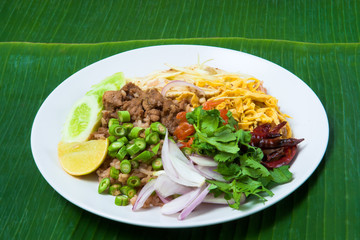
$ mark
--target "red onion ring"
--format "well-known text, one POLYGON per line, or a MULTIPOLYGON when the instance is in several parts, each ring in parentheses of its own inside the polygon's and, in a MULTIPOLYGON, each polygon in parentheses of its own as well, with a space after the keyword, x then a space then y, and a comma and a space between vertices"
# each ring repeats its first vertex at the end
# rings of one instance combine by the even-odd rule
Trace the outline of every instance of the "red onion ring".
POLYGON ((165 171, 170 178, 178 178, 178 175, 173 166, 170 158, 169 147, 168 130, 166 130, 166 134, 164 140, 161 153, 162 159, 163 167, 165 171))
POLYGON ((226 182, 226 181, 221 174, 213 170, 217 169, 215 167, 211 167, 195 165, 194 166, 200 173, 200 174, 209 179, 213 179, 219 181, 226 182))
POLYGON ((161 211, 162 214, 168 215, 176 213, 182 210, 186 207, 193 201, 194 201, 201 192, 203 189, 203 187, 198 187, 200 188, 196 188, 189 192, 178 197, 167 203, 162 206, 161 211))
POLYGON ((155 189, 160 196, 165 198, 175 194, 184 194, 192 190, 193 190, 193 188, 182 185, 175 182, 168 176, 166 174, 161 174, 157 179, 155 186, 155 189))
MULTIPOLYGON (((209 194, 204 198, 203 203, 221 204, 233 204, 236 202, 233 199, 227 200, 224 198, 224 194, 221 195, 215 198, 213 194, 209 194)), ((241 203, 242 205, 245 201, 245 194, 242 193, 241 199, 241 203)))
POLYGON ((203 95, 205 95, 205 91, 200 88, 196 86, 195 85, 185 81, 177 80, 175 80, 170 82, 164 86, 161 92, 161 94, 165 97, 167 91, 174 87, 179 87, 186 86, 191 87, 195 89, 201 93, 203 95))
POLYGON ((175 182, 185 186, 192 187, 198 187, 202 186, 205 182, 205 178, 194 169, 188 164, 189 160, 186 157, 177 146, 177 145, 168 139, 168 131, 167 129, 161 153, 165 173, 175 182))
POLYGON ((198 165, 203 166, 215 167, 218 166, 218 163, 214 161, 214 159, 210 157, 201 156, 201 155, 192 154, 192 155, 188 157, 195 163, 198 165))
POLYGON ((157 195, 164 204, 165 204, 171 201, 171 199, 170 198, 166 198, 162 196, 161 197, 161 193, 160 195, 159 193, 157 190, 155 191, 157 195))
POLYGON ((141 208, 145 202, 150 196, 154 191, 156 189, 154 188, 156 181, 156 179, 154 179, 145 184, 144 186, 139 193, 139 194, 133 207, 132 210, 135 211, 141 208))
POLYGON ((208 185, 206 185, 204 189, 202 186, 202 190, 201 192, 189 205, 185 207, 179 215, 178 218, 180 220, 184 220, 198 205, 202 203, 205 197, 206 197, 210 190, 208 185))

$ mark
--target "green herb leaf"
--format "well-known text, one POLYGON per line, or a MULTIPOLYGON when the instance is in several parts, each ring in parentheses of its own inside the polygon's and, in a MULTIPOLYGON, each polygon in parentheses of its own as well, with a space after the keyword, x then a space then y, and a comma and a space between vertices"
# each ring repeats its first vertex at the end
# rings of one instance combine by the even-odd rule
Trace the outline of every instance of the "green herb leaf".
POLYGON ((225 164, 227 163, 219 163, 219 164, 216 170, 218 173, 222 174, 225 180, 235 179, 241 176, 242 172, 242 170, 241 166, 235 163, 225 164))
POLYGON ((292 174, 289 170, 289 166, 287 165, 272 169, 270 172, 271 176, 273 181, 280 184, 286 183, 291 181, 292 179, 292 174))
POLYGON ((267 168, 263 166, 260 162, 251 157, 244 157, 244 155, 240 157, 240 162, 241 166, 244 166, 249 167, 256 171, 260 176, 265 177, 270 175, 270 173, 267 168))
POLYGON ((219 152, 214 156, 214 160, 217 162, 233 162, 235 158, 236 158, 240 155, 236 154, 235 154, 224 152, 219 152))

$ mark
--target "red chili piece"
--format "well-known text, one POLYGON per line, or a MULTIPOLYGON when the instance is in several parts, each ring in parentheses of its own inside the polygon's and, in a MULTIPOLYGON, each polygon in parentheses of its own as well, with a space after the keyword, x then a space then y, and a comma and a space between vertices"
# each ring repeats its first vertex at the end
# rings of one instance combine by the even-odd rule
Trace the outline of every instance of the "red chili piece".
POLYGON ((257 127, 253 130, 252 135, 251 144, 255 146, 259 141, 260 139, 269 138, 273 138, 280 137, 281 135, 279 132, 282 127, 286 125, 286 121, 284 121, 277 125, 272 129, 271 128, 271 124, 268 123, 266 124, 261 125, 257 127))
POLYGON ((296 145, 304 140, 305 139, 301 139, 289 138, 287 139, 261 139, 256 143, 253 145, 261 148, 264 149, 274 148, 285 147, 297 146, 296 145))
POLYGON ((284 139, 278 138, 282 135, 279 133, 280 129, 286 125, 286 122, 284 121, 272 128, 271 129, 271 124, 264 124, 257 127, 253 130, 250 145, 258 147, 262 149, 264 154, 264 158, 262 162, 265 167, 270 168, 274 168, 289 164, 294 157, 297 151, 297 145, 305 139, 298 139, 292 138, 284 139))
POLYGON ((183 112, 179 112, 176 116, 176 120, 177 119, 181 122, 179 123, 187 121, 186 117, 186 113, 184 110, 183 112))
POLYGON ((268 162, 261 162, 268 168, 276 168, 284 165, 288 165, 294 157, 297 151, 297 146, 291 146, 293 147, 288 147, 284 148, 284 150, 285 156, 284 156, 277 160, 268 162))
POLYGON ((184 140, 189 136, 193 135, 195 133, 195 129, 192 124, 190 124, 187 122, 182 122, 176 129, 174 132, 174 134, 177 138, 179 140, 184 140))
POLYGON ((194 140, 194 137, 192 137, 188 140, 190 141, 185 142, 181 142, 182 146, 180 146, 181 149, 185 147, 191 147, 192 144, 194 140))
POLYGON ((222 123, 225 125, 228 124, 228 119, 229 119, 227 115, 228 110, 224 109, 219 110, 220 112, 220 117, 226 122, 222 123))
POLYGON ((282 122, 274 127, 269 133, 269 137, 270 136, 274 135, 279 134, 280 129, 285 126, 287 122, 285 121, 282 122))
POLYGON ((204 103, 203 103, 202 107, 203 105, 203 110, 210 110, 215 108, 216 106, 225 101, 225 99, 220 99, 216 100, 211 100, 204 103))

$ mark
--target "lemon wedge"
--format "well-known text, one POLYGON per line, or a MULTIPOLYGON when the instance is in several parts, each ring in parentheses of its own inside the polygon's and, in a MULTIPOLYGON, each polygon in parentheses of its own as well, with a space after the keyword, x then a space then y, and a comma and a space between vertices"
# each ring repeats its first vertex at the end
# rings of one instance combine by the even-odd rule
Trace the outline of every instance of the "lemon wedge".
POLYGON ((58 156, 61 164, 64 170, 71 175, 77 176, 84 175, 91 173, 97 169, 104 161, 107 154, 107 150, 109 143, 108 138, 103 140, 93 140, 82 142, 69 142, 71 143, 63 142, 58 143, 58 156))

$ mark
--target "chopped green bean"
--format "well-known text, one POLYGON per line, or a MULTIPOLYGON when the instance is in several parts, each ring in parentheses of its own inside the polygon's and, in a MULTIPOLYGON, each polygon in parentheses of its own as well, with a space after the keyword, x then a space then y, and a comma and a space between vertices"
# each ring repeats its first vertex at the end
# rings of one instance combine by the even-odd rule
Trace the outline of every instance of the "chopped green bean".
POLYGON ((155 159, 152 163, 152 168, 156 171, 161 170, 163 168, 162 159, 160 158, 155 159))
POLYGON ((108 139, 110 143, 112 143, 116 141, 118 139, 114 136, 109 136, 108 139))
POLYGON ((153 158, 155 154, 149 151, 144 151, 138 155, 134 158, 132 159, 135 160, 140 161, 144 163, 149 163, 152 158, 153 158))
POLYGON ((112 143, 111 143, 108 148, 108 151, 112 152, 115 151, 119 150, 124 144, 123 142, 117 141, 112 143))
POLYGON ((116 151, 108 151, 108 155, 113 158, 115 158, 117 153, 116 151))
POLYGON ((140 147, 134 143, 133 144, 129 144, 126 146, 126 150, 129 155, 132 156, 133 156, 140 151, 141 151, 140 147))
POLYGON ((126 134, 127 133, 125 128, 119 125, 113 125, 109 127, 109 134, 114 136, 121 137, 125 136, 126 134))
POLYGON ((109 129, 112 125, 119 125, 119 120, 115 118, 110 118, 112 119, 109 119, 108 125, 109 129))
POLYGON ((109 189, 109 193, 114 196, 120 195, 121 192, 120 191, 121 185, 119 184, 114 184, 110 186, 109 189))
POLYGON ((119 173, 119 170, 112 166, 110 169, 110 177, 114 179, 118 179, 120 171, 119 173))
POLYGON ((181 149, 183 153, 187 155, 191 155, 192 153, 192 149, 188 147, 184 147, 181 149))
POLYGON ((121 193, 126 195, 130 198, 131 198, 136 194, 136 190, 134 188, 127 185, 123 186, 120 189, 121 193))
POLYGON ((119 160, 123 160, 124 158, 127 154, 126 146, 123 146, 123 148, 122 146, 116 154, 115 157, 119 160))
POLYGON ((153 132, 156 132, 161 135, 165 135, 166 131, 166 127, 162 124, 159 122, 155 122, 151 124, 150 127, 153 132))
POLYGON ((127 206, 129 203, 129 197, 126 195, 118 195, 120 196, 116 196, 115 200, 115 204, 118 206, 127 206))
POLYGON ((127 144, 129 141, 125 136, 123 137, 122 137, 116 140, 119 142, 123 142, 121 143, 127 144))
POLYGON ((146 128, 144 134, 145 132, 145 137, 149 135, 152 131, 151 132, 151 128, 146 128))
POLYGON ((142 138, 138 138, 134 139, 134 144, 136 144, 140 149, 140 151, 145 149, 146 147, 146 141, 142 138))
POLYGON ((128 135, 128 136, 130 140, 133 139, 138 138, 141 132, 145 130, 144 129, 140 127, 136 127, 132 128, 129 134, 128 135))
POLYGON ((128 191, 127 189, 127 194, 126 194, 130 199, 135 196, 137 192, 136 189, 132 188, 133 187, 129 187, 128 191))
POLYGON ((135 169, 139 167, 139 162, 136 160, 131 160, 130 162, 133 170, 134 169, 135 169))
POLYGON ((124 123, 125 122, 129 122, 131 118, 130 117, 130 113, 127 111, 118 111, 118 113, 117 111, 120 122, 124 123))
POLYGON ((98 189, 98 193, 101 193, 105 191, 110 185, 110 178, 104 178, 100 181, 98 189))
POLYGON ((120 164, 120 171, 125 174, 127 174, 131 172, 131 164, 129 160, 122 160, 120 164))
POLYGON ((151 149, 154 154, 157 154, 159 150, 161 143, 159 143, 153 147, 151 148, 153 149, 151 149))
POLYGON ((125 195, 127 195, 128 191, 130 188, 129 186, 125 185, 120 188, 120 192, 125 195))
POLYGON ((122 125, 126 130, 128 134, 129 134, 131 130, 134 126, 132 123, 123 123, 122 125))
POLYGON ((128 186, 132 187, 136 187, 140 186, 141 182, 140 178, 137 176, 130 176, 127 180, 127 182, 128 186))
POLYGON ((149 134, 145 137, 145 140, 148 145, 149 144, 157 144, 160 140, 159 134, 157 132, 153 132, 149 134))

